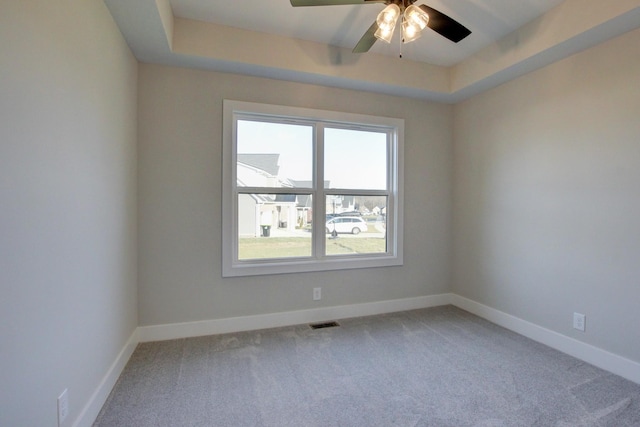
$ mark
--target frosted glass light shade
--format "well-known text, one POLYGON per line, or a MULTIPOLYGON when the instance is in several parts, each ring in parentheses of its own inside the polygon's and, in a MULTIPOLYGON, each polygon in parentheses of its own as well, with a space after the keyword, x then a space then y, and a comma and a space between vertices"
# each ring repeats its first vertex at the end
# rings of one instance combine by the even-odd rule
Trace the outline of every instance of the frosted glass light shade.
POLYGON ((378 30, 374 34, 375 37, 386 42, 386 43, 390 43, 393 33, 395 26, 400 15, 400 9, 398 5, 394 4, 389 4, 384 10, 379 13, 377 17, 376 22, 378 26, 378 30))
POLYGON ((402 23, 402 39, 403 43, 407 43, 415 40, 419 38, 422 34, 421 29, 416 25, 414 25, 407 21, 402 23))
POLYGON ((404 15, 404 20, 410 24, 417 27, 422 30, 427 26, 429 19, 429 15, 417 6, 411 5, 406 8, 404 15))

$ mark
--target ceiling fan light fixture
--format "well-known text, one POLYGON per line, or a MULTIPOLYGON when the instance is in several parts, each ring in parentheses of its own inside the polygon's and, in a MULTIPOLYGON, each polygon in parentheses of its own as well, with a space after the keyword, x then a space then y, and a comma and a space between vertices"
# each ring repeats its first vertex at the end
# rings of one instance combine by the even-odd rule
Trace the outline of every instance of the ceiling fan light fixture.
POLYGON ((409 42, 418 38, 426 27, 456 44, 471 34, 470 30, 456 20, 437 10, 426 5, 415 6, 416 0, 290 0, 293 7, 306 6, 323 6, 376 3, 384 3, 385 7, 377 16, 376 20, 369 27, 351 51, 356 54, 368 52, 379 39, 390 43, 395 31, 394 31, 399 19, 402 19, 401 30, 403 38, 399 44, 409 42))
POLYGON ((373 35, 378 39, 387 43, 390 43, 393 36, 393 28, 391 29, 383 30, 380 26, 377 31, 373 35))
POLYGON ((375 37, 388 43, 390 43, 397 22, 401 12, 399 6, 396 4, 390 4, 378 14, 376 21, 378 28, 374 35, 375 37))
POLYGON ((424 30, 427 26, 429 19, 429 15, 417 6, 413 5, 409 5, 405 10, 404 15, 404 20, 414 26, 419 28, 420 31, 424 30))
POLYGON ((419 26, 415 25, 408 21, 404 21, 402 25, 402 42, 407 43, 412 42, 422 36, 422 32, 419 26))

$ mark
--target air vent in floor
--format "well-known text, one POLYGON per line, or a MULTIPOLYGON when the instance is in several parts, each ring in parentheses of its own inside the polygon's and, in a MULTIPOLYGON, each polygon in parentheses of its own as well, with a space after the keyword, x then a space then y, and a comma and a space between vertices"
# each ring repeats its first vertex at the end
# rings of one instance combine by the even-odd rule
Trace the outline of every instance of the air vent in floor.
POLYGON ((313 329, 319 329, 336 327, 340 326, 337 322, 333 321, 328 321, 330 322, 326 322, 313 324, 308 325, 313 329))

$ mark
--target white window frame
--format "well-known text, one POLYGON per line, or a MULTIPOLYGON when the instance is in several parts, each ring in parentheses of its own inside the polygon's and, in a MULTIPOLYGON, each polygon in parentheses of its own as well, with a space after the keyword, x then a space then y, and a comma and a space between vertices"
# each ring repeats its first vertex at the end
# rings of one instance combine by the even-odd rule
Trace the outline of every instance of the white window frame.
MULTIPOLYGON (((403 265, 403 186, 404 164, 404 119, 303 108, 245 102, 232 100, 223 100, 223 145, 222 170, 223 174, 222 205, 222 277, 248 276, 393 266, 403 265), (315 123, 314 157, 314 188, 283 188, 279 193, 296 194, 312 194, 313 218, 312 257, 238 260, 238 240, 237 207, 238 193, 236 175, 237 160, 236 149, 236 123, 238 118, 274 118, 273 122, 290 123, 315 123), (343 255, 324 255, 326 239, 325 230, 325 197, 332 194, 365 195, 377 193, 354 189, 343 190, 325 189, 317 183, 323 183, 324 158, 318 154, 322 148, 322 133, 325 126, 367 130, 382 129, 388 132, 387 181, 388 198, 387 211, 387 253, 343 255)), ((273 194, 275 189, 270 188, 264 193, 273 194)))

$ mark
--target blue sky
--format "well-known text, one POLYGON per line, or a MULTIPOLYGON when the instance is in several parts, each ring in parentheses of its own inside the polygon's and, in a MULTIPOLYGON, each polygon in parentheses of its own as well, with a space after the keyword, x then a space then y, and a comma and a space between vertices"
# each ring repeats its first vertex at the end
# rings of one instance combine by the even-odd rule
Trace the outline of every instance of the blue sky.
MULTIPOLYGON (((325 180, 329 180, 332 188, 375 189, 386 189, 386 166, 387 162, 386 133, 332 128, 325 128, 325 180)), ((313 138, 313 127, 306 125, 269 123, 243 120, 238 122, 238 154, 280 153, 280 175, 295 180, 312 180, 313 138)))

